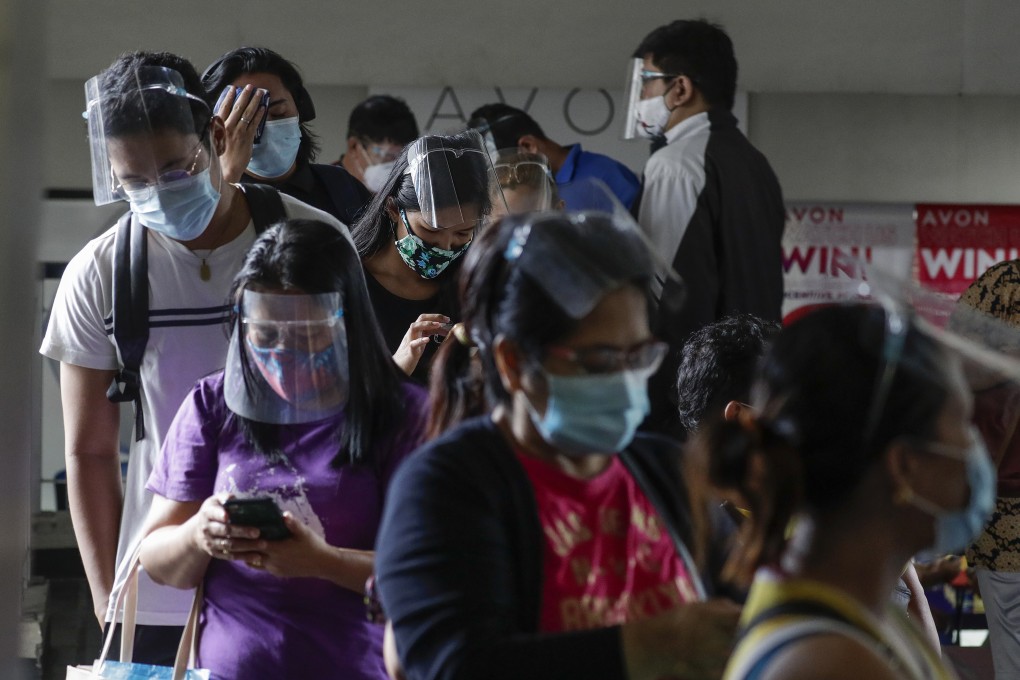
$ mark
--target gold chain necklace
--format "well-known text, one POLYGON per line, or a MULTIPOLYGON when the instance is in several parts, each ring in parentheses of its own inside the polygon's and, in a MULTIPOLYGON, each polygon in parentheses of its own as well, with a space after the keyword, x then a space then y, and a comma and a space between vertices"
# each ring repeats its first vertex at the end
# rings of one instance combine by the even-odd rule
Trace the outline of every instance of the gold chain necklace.
MULTIPOLYGON (((210 281, 212 276, 211 268, 208 263, 208 259, 211 258, 216 249, 224 244, 221 242, 213 242, 216 244, 212 246, 204 256, 198 254, 193 251, 189 251, 200 260, 199 271, 200 279, 205 282, 210 281)), ((225 221, 220 233, 217 238, 217 241, 221 239, 230 232, 231 223, 235 220, 231 214, 225 221)))

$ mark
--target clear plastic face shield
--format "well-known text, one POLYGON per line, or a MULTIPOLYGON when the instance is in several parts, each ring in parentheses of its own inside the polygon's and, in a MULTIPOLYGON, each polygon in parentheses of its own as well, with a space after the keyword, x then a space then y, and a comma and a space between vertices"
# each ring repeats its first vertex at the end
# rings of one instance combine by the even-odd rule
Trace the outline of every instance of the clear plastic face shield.
POLYGON ((202 129, 195 129, 194 106, 209 111, 206 102, 186 91, 181 75, 166 67, 144 66, 115 80, 107 71, 90 79, 85 83, 86 109, 83 114, 87 121, 91 155, 94 199, 98 206, 119 200, 146 201, 161 189, 179 186, 210 168, 209 147, 202 139, 207 129, 207 119, 202 129))
POLYGON ((537 214, 516 229, 504 255, 533 280, 573 319, 580 319, 590 313, 606 293, 616 289, 626 281, 645 277, 652 279, 659 268, 666 268, 681 286, 680 276, 656 255, 633 218, 604 183, 597 180, 580 183, 585 189, 589 204, 597 208, 578 211, 552 211, 537 214), (547 229, 542 227, 565 220, 570 226, 547 229))
POLYGON ((893 401, 893 385, 905 376, 946 394, 946 400, 933 434, 926 438, 907 438, 910 448, 920 455, 932 456, 924 462, 932 471, 941 469, 948 457, 963 462, 963 472, 956 468, 943 473, 967 484, 964 505, 934 482, 933 474, 928 474, 927 486, 917 484, 901 490, 902 500, 935 517, 935 554, 963 550, 980 534, 994 507, 996 492, 994 460, 1019 447, 1014 439, 1020 417, 1020 324, 1010 301, 1020 298, 1020 262, 998 264, 976 280, 959 299, 924 288, 903 276, 891 274, 861 259, 853 279, 860 302, 873 302, 881 320, 877 324, 871 316, 867 327, 860 330, 862 345, 877 354, 880 361, 862 431, 862 446, 872 446, 879 431, 888 426, 889 408, 903 409, 904 405, 893 401), (1007 268, 1013 268, 1014 284, 999 287, 997 277, 1007 268))
POLYGON ((1017 425, 1020 420, 1020 326, 1013 310, 1009 310, 1010 300, 1017 292, 1015 284, 1008 290, 996 286, 995 279, 1002 270, 1012 268, 1020 282, 1020 262, 997 264, 976 280, 958 300, 871 268, 865 269, 867 280, 860 289, 883 307, 886 321, 881 366, 864 432, 866 443, 874 434, 890 401, 890 388, 898 372, 905 371, 940 386, 947 385, 950 398, 933 441, 917 442, 917 448, 940 459, 953 458, 963 461, 968 493, 966 504, 948 503, 921 489, 910 488, 903 496, 910 504, 935 517, 935 544, 922 557, 963 550, 976 539, 979 544, 990 539, 982 531, 994 508, 997 494, 995 463, 1017 449, 1017 425), (909 351, 906 340, 908 327, 919 329, 937 348, 940 361, 918 361, 909 351))
POLYGON ((506 206, 490 158, 478 133, 471 131, 457 136, 461 143, 454 147, 446 137, 424 136, 412 142, 407 151, 408 167, 405 174, 410 175, 424 219, 433 230, 446 229, 463 229, 468 225, 484 226, 496 215, 505 214, 506 206))
POLYGON ((640 138, 651 139, 661 136, 668 121, 670 110, 664 101, 663 97, 679 74, 662 72, 658 70, 649 70, 642 59, 634 58, 629 65, 625 91, 626 112, 624 119, 623 139, 631 139, 640 138))
POLYGON ((502 123, 507 122, 516 118, 517 114, 508 114, 492 120, 484 118, 473 118, 468 121, 468 128, 472 129, 478 132, 482 139, 484 148, 489 154, 494 163, 499 154, 501 148, 493 130, 494 128, 502 123))
POLYGON ((312 295, 267 293, 244 290, 238 312, 239 320, 231 337, 225 370, 225 397, 227 405, 234 413, 254 421, 276 424, 294 424, 318 421, 339 413, 346 403, 349 391, 349 364, 347 339, 340 293, 329 293, 312 295))
MULTIPOLYGON (((495 172, 508 214, 519 214, 560 208, 555 184, 547 158, 543 154, 526 152, 514 147, 499 150, 493 160, 495 172)), ((500 207, 500 202, 494 199, 494 214, 500 207)))

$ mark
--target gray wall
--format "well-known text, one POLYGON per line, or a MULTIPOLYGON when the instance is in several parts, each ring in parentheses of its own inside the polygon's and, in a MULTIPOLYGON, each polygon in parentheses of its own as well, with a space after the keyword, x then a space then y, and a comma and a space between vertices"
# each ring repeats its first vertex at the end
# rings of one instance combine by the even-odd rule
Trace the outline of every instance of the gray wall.
MULTIPOLYGON (((170 3, 52 0, 49 5, 47 140, 43 150, 47 187, 85 187, 88 161, 81 119, 82 82, 127 49, 170 49, 191 58, 199 70, 224 51, 244 43, 270 45, 299 64, 308 79, 320 113, 314 129, 322 136, 325 162, 337 158, 348 111, 371 87, 416 86, 587 88, 620 89, 628 55, 649 29, 674 18, 703 16, 723 23, 733 37, 741 67, 739 87, 749 93, 749 135, 770 157, 791 200, 1014 202, 1014 180, 1020 167, 1013 112, 1020 109, 1020 51, 1015 48, 1015 28, 1020 25, 1020 4, 996 0, 860 0, 850 3, 827 0, 727 0, 615 2, 520 0, 510 3, 447 0, 441 3, 344 1, 186 0, 170 3)), ((624 159, 639 167, 641 153, 624 159)))
POLYGON ((6 322, 2 339, 3 359, 0 363, 0 424, 3 445, 0 449, 0 544, 0 678, 20 678, 15 661, 18 645, 17 625, 29 522, 30 486, 30 466, 38 464, 38 374, 41 363, 35 359, 36 325, 25 321, 32 319, 38 306, 39 283, 33 267, 39 206, 42 133, 40 116, 26 116, 25 111, 39 111, 44 105, 37 65, 44 59, 41 5, 33 0, 0 0, 0 92, 7 95, 0 99, 0 216, 0 316, 6 322))

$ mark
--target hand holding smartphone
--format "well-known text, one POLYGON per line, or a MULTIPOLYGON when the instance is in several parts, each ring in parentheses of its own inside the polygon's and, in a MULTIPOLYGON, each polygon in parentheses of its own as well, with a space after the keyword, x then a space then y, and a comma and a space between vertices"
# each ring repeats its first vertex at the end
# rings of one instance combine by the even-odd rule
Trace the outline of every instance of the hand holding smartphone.
POLYGON ((230 523, 245 526, 251 526, 259 529, 259 538, 272 541, 289 538, 292 534, 284 522, 282 513, 273 499, 269 497, 255 497, 253 498, 231 498, 223 503, 223 508, 227 511, 230 523))

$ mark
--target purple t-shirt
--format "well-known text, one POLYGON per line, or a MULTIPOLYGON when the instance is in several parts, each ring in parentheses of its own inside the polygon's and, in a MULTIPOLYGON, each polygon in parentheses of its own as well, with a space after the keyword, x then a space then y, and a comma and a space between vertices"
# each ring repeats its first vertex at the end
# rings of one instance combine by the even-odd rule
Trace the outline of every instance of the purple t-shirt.
MULTIPOLYGON (((147 485, 148 490, 175 501, 198 501, 225 490, 240 496, 272 496, 280 506, 320 534, 332 546, 372 551, 383 507, 385 491, 397 465, 416 447, 422 435, 426 395, 420 387, 405 385, 406 426, 377 474, 371 465, 332 467, 337 450, 337 433, 344 414, 316 423, 279 426, 281 450, 286 453, 286 462, 272 462, 249 447, 223 399, 223 373, 200 380, 182 406, 170 428, 147 485)), ((320 578, 280 578, 238 562, 213 559, 204 577, 204 605, 199 627, 198 665, 211 670, 215 678, 386 678, 381 651, 382 627, 367 621, 363 596, 320 578)))

